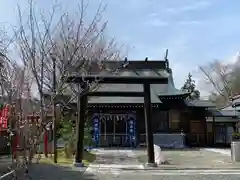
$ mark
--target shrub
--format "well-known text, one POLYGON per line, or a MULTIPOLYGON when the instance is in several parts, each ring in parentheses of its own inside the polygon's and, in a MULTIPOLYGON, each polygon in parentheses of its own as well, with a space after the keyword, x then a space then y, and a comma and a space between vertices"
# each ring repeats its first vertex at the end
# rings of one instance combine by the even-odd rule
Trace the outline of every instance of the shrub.
POLYGON ((235 141, 239 141, 240 139, 240 133, 233 133, 232 136, 232 140, 235 141))
MULTIPOLYGON (((63 119, 60 123, 60 125, 58 131, 59 137, 62 138, 65 143, 64 149, 65 157, 68 158, 72 157, 74 154, 75 156, 76 146, 77 137, 75 124, 76 123, 71 120, 66 119, 66 120, 63 119)), ((91 120, 90 118, 85 122, 84 133, 84 145, 91 146, 92 139, 91 132, 92 129, 91 124, 91 120)))

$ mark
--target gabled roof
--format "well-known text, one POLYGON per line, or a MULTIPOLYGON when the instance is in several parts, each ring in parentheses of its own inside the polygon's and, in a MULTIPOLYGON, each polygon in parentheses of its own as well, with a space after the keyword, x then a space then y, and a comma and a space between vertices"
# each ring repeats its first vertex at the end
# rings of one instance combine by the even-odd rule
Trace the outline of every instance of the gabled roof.
POLYGON ((212 116, 219 117, 238 117, 240 114, 239 112, 230 110, 221 110, 213 109, 208 111, 212 113, 212 116))
POLYGON ((212 108, 217 106, 210 101, 208 100, 185 100, 185 104, 188 106, 193 107, 199 107, 212 108))
MULTIPOLYGON (((104 67, 101 69, 99 69, 99 65, 93 63, 91 70, 88 74, 93 76, 100 77, 114 76, 131 77, 142 77, 146 79, 147 77, 151 77, 163 79, 164 78, 168 79, 168 84, 151 84, 151 103, 162 103, 160 99, 163 97, 176 97, 178 98, 183 96, 181 95, 187 95, 190 93, 181 91, 175 88, 173 80, 172 72, 168 65, 166 61, 128 61, 128 66, 121 68, 125 61, 103 61, 102 63, 104 67), (110 73, 109 70, 115 69, 119 68, 118 73, 110 73)), ((92 104, 141 104, 145 103, 143 97, 89 97, 88 103, 92 104)), ((143 92, 143 88, 141 84, 99 84, 95 90, 101 92, 112 92, 116 91, 125 92, 143 92)), ((68 96, 72 94, 68 94, 68 96)))
POLYGON ((232 103, 231 105, 225 106, 227 107, 222 108, 222 110, 232 111, 236 111, 234 110, 239 111, 240 111, 240 107, 239 106, 233 107, 232 103))
POLYGON ((229 110, 236 111, 240 111, 240 95, 238 95, 233 97, 232 96, 232 100, 231 103, 230 101, 228 105, 221 109, 224 110, 229 110))
POLYGON ((228 116, 218 116, 220 117, 215 117, 213 120, 213 117, 208 117, 206 118, 206 122, 214 122, 212 121, 221 123, 232 122, 238 122, 238 119, 234 117, 228 116))
MULTIPOLYGON (((125 92, 129 91, 132 92, 143 92, 143 86, 140 84, 100 84, 96 91, 101 92, 105 91, 106 92, 112 92, 116 91, 125 92)), ((89 103, 99 104, 100 103, 142 103, 144 102, 143 97, 93 97, 89 98, 89 103)), ((142 76, 146 77, 148 76, 153 77, 151 76, 162 77, 166 77, 166 79, 169 75, 166 71, 166 70, 153 71, 149 69, 143 70, 130 70, 122 69, 118 74, 118 76, 142 76)), ((158 97, 158 93, 160 93, 160 90, 164 89, 166 85, 164 84, 153 84, 155 85, 151 85, 151 102, 154 103, 161 103, 160 99, 158 97)))
MULTIPOLYGON (((151 84, 151 103, 162 103, 159 97, 166 96, 175 96, 184 94, 188 94, 188 92, 183 92, 175 88, 174 84, 171 70, 168 68, 163 66, 166 61, 130 61, 128 67, 120 69, 118 74, 116 74, 117 76, 132 77, 140 76, 141 77, 157 77, 161 78, 163 77, 168 79, 168 84, 151 84)), ((132 103, 130 104, 140 103, 140 104, 144 103, 143 97, 92 97, 88 99, 90 104, 106 104, 110 103, 113 104, 132 103)), ((143 88, 141 84, 101 84, 96 91, 113 91, 128 92, 126 91, 135 92, 143 92, 143 88)), ((113 66, 114 62, 110 62, 111 66, 113 66)), ((104 72, 100 73, 104 75, 104 72)), ((107 73, 105 71, 105 76, 107 73)))
POLYGON ((240 101, 240 95, 236 95, 231 98, 233 101, 239 99, 240 101))
POLYGON ((208 110, 212 113, 213 116, 218 117, 230 117, 235 118, 240 116, 240 95, 236 95, 238 96, 235 96, 231 98, 232 100, 228 105, 220 109, 216 109, 216 108, 208 110))
POLYGON ((179 97, 183 96, 185 99, 189 94, 190 96, 190 93, 186 91, 178 90, 180 89, 175 88, 175 83, 174 85, 173 77, 171 69, 169 71, 168 80, 168 84, 165 85, 159 90, 158 95, 160 99, 170 99, 174 96, 178 96, 179 97))

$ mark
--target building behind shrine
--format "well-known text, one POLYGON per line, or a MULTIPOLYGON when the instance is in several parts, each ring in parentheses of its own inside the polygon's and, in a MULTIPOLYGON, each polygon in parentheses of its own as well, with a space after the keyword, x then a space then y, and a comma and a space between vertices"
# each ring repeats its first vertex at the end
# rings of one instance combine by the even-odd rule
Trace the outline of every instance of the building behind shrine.
MULTIPOLYGON (((152 127, 154 134, 154 138, 161 137, 156 134, 165 135, 161 140, 169 144, 169 139, 167 142, 166 133, 174 136, 170 141, 179 141, 177 135, 185 133, 185 144, 189 146, 221 146, 230 145, 232 134, 236 129, 236 123, 239 117, 233 109, 228 111, 222 110, 218 110, 212 102, 204 100, 186 100, 190 93, 177 89, 174 84, 173 73, 169 65, 168 60, 164 61, 146 61, 129 61, 129 65, 119 71, 119 76, 132 77, 138 76, 153 77, 168 77, 168 84, 151 84, 152 120, 152 127)), ((93 129, 95 129, 93 135, 95 143, 100 146, 136 146, 146 144, 145 135, 144 108, 144 101, 142 97, 91 97, 88 101, 88 106, 90 110, 93 122, 93 129)), ((96 91, 106 91, 113 92, 120 91, 143 92, 143 85, 130 84, 102 84, 96 91)), ((106 66, 113 67, 118 63, 115 62, 105 62, 106 66)))

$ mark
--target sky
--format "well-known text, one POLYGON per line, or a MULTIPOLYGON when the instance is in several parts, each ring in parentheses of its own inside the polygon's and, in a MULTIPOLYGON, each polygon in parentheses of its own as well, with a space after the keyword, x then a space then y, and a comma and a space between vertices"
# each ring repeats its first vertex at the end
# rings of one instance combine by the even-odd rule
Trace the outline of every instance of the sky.
MULTIPOLYGON (((182 86, 189 71, 196 75, 199 66, 204 65, 216 59, 227 61, 231 60, 240 50, 240 13, 239 9, 240 5, 240 0, 233 0, 229 1, 223 0, 101 0, 93 0, 89 2, 87 13, 90 16, 94 14, 100 2, 108 5, 104 14, 104 20, 108 21, 107 35, 116 37, 119 43, 124 44, 128 49, 128 59, 135 60, 142 60, 146 57, 155 60, 163 60, 165 49, 169 50, 169 57, 170 66, 173 70, 173 74, 176 86, 178 87, 182 86)), ((16 24, 18 15, 17 9, 17 5, 21 6, 22 11, 26 10, 28 6, 28 0, 0 0, 0 25, 6 27, 8 32, 16 24)), ((61 4, 64 11, 71 12, 77 11, 77 5, 81 0, 58 0, 57 3, 61 4)), ((50 11, 53 4, 57 2, 53 0, 37 0, 37 6, 45 12, 50 11)), ((199 76, 195 75, 199 87, 204 96, 207 92, 200 83, 199 76)))

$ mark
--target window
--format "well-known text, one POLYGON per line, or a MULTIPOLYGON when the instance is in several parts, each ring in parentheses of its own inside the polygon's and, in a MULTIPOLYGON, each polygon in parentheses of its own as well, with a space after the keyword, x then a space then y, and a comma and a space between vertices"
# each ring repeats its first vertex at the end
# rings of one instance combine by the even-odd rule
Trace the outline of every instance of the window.
POLYGON ((168 122, 167 113, 169 112, 165 111, 155 111, 154 114, 152 124, 153 132, 155 133, 168 132, 169 128, 168 130, 168 122))
POLYGON ((201 133, 202 131, 202 127, 201 129, 202 125, 201 122, 197 121, 193 121, 193 119, 190 124, 191 132, 192 133, 201 133))
POLYGON ((175 130, 180 130, 180 118, 179 118, 180 116, 179 111, 175 110, 170 110, 169 119, 170 124, 169 122, 170 129, 175 130))
POLYGON ((180 122, 178 121, 172 121, 171 124, 171 129, 174 130, 180 130, 180 122))
POLYGON ((207 123, 207 132, 212 132, 213 128, 213 124, 211 123, 207 123))

